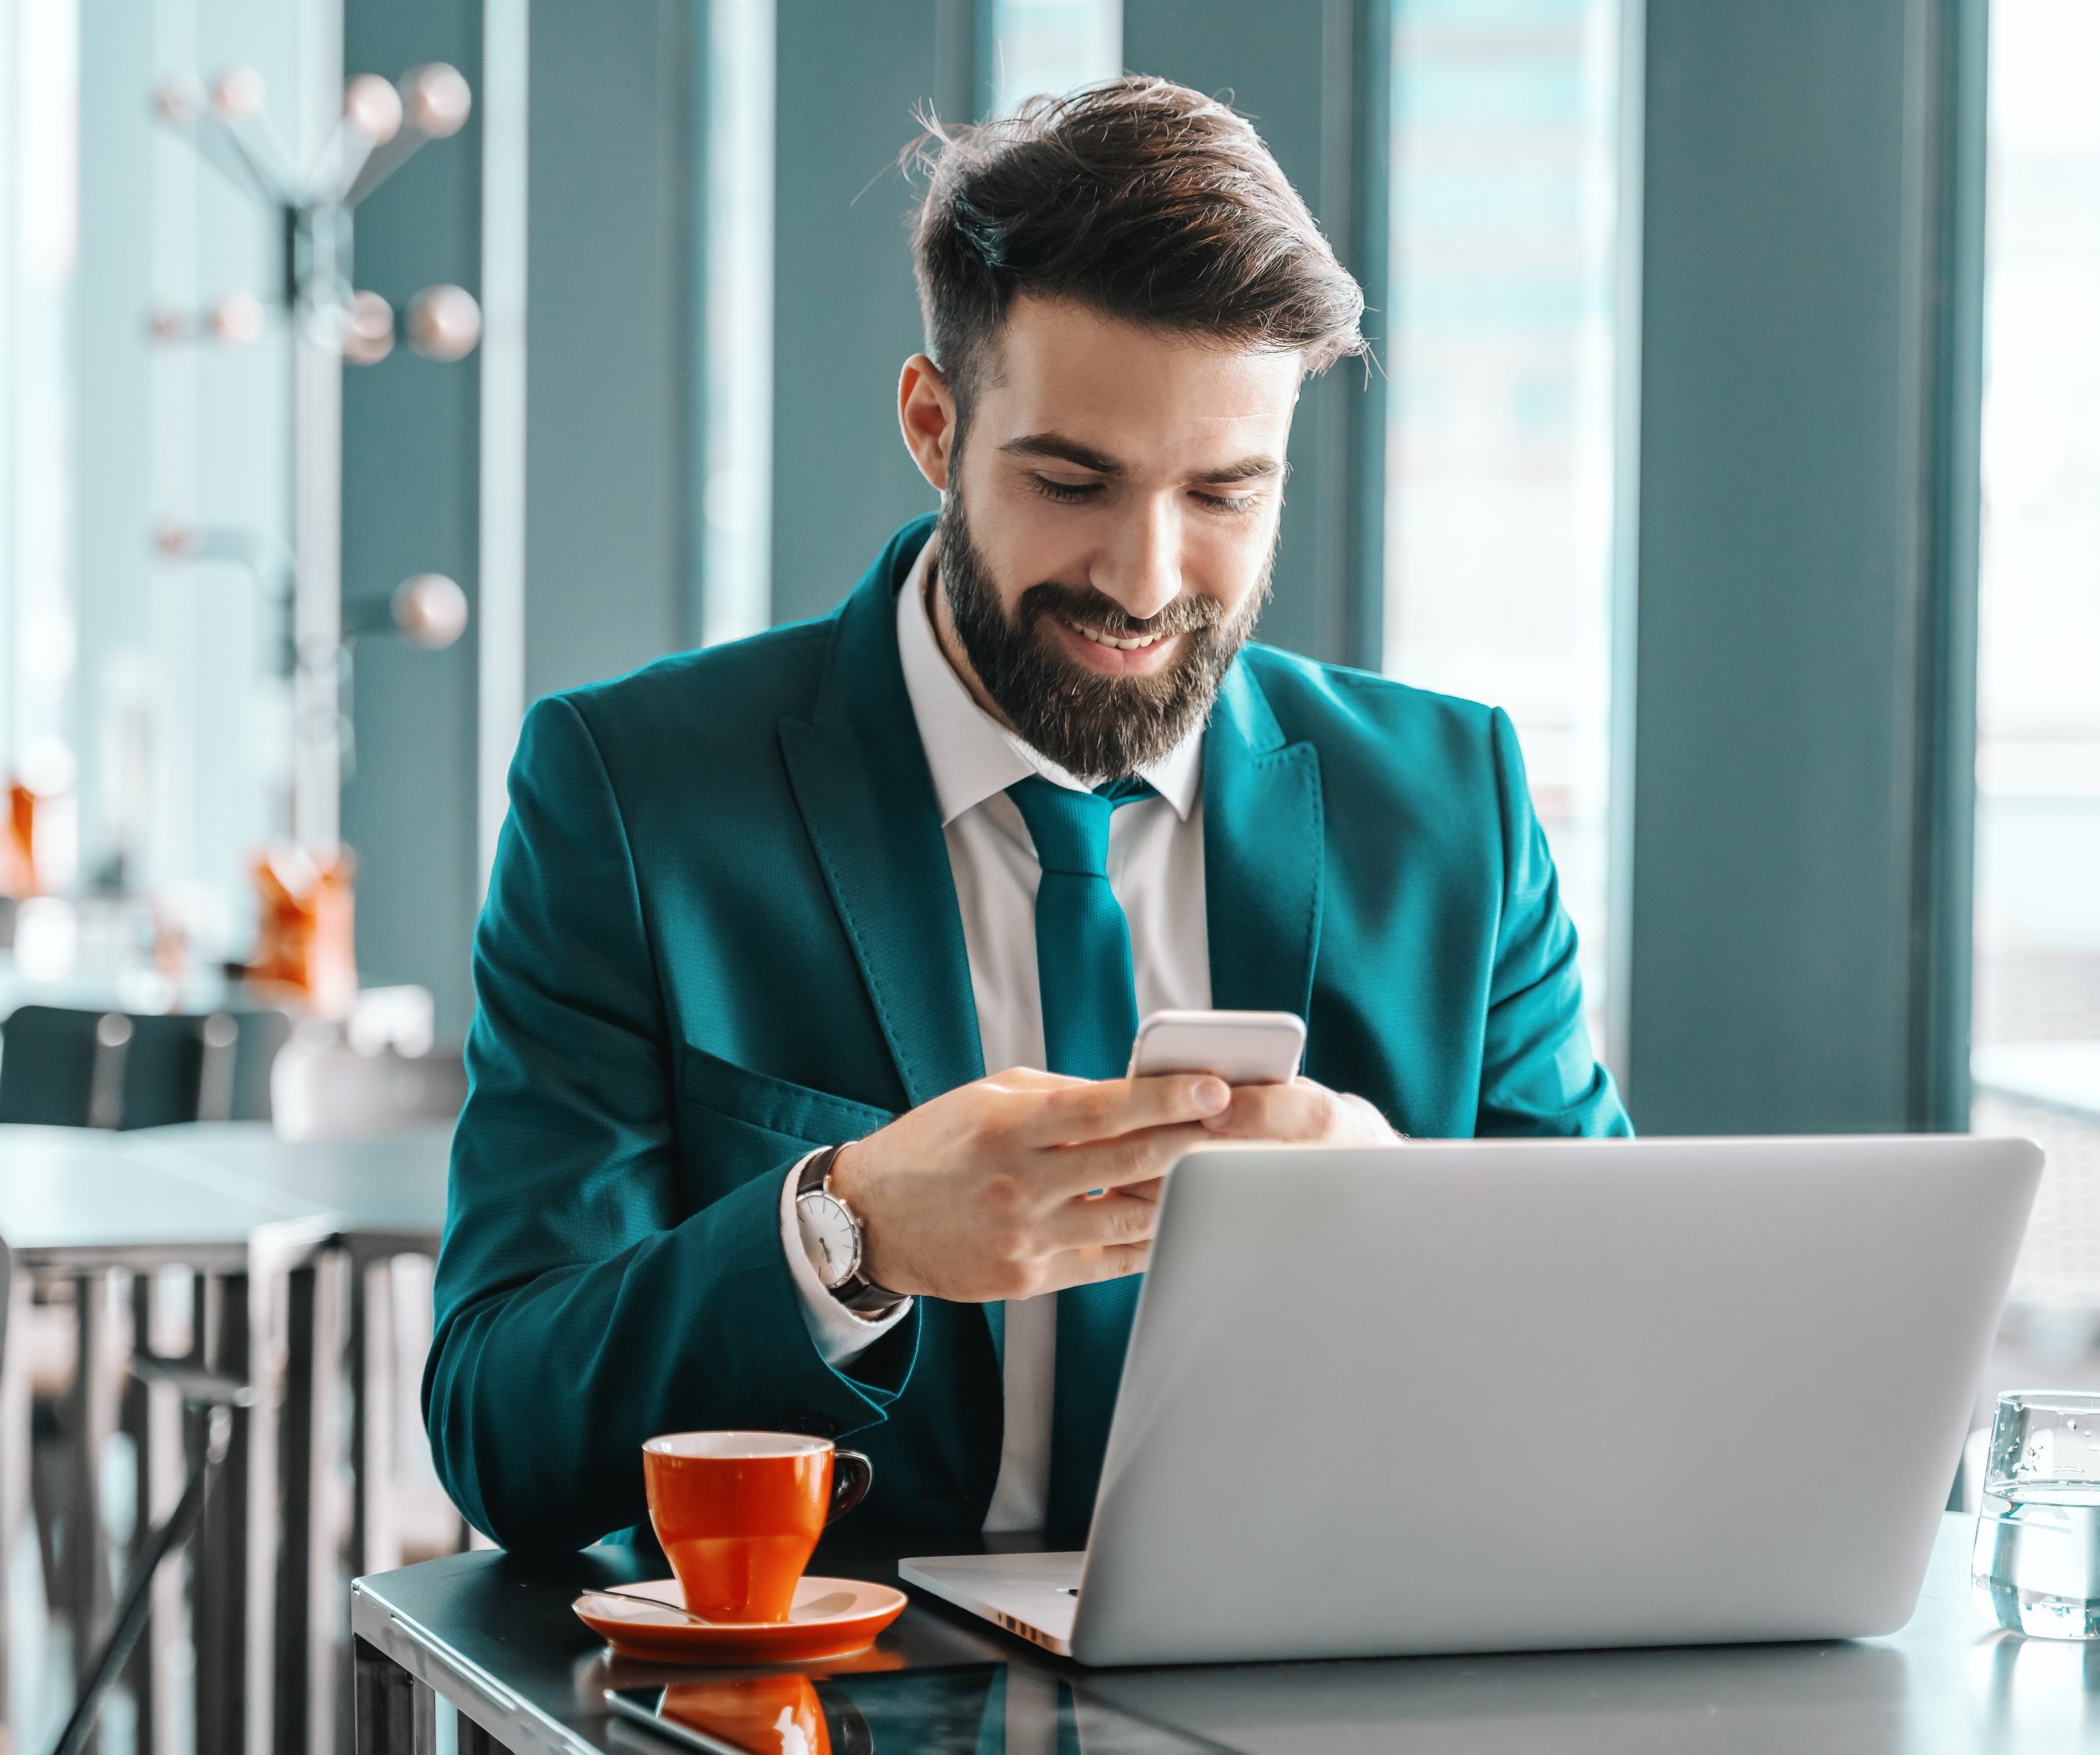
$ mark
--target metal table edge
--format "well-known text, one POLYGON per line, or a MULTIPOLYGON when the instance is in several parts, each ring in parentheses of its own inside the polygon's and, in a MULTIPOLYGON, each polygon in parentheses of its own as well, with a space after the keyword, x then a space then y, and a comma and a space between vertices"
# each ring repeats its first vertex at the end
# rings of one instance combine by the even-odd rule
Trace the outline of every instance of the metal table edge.
POLYGON ((216 1273, 239 1272, 249 1267, 248 1244, 216 1241, 205 1244, 169 1243, 11 1245, 15 1261, 31 1271, 70 1275, 117 1270, 152 1271, 168 1265, 216 1273))
POLYGON ((435 1634, 367 1590, 361 1578, 351 1582, 351 1629, 354 1638, 364 1640, 444 1699, 516 1755, 602 1755, 598 1747, 531 1706, 483 1669, 461 1657, 435 1634))
POLYGON ((310 1213, 265 1218, 251 1226, 244 1239, 223 1236, 205 1240, 153 1238, 124 1242, 8 1244, 12 1258, 29 1270, 75 1273, 118 1270, 150 1271, 166 1265, 210 1272, 270 1271, 298 1265, 332 1246, 342 1232, 342 1218, 332 1210, 315 1205, 310 1213))

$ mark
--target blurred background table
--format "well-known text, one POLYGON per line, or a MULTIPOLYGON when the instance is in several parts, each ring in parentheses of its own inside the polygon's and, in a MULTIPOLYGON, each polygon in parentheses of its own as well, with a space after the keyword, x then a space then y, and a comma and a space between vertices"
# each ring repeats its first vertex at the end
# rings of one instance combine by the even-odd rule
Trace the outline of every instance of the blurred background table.
POLYGON ((189 1636, 196 1648, 194 1725, 167 1680, 181 1669, 181 1569, 165 1567, 149 1633, 124 1679, 135 1705, 139 1748, 238 1748, 258 1715, 270 1723, 260 1748, 326 1750, 348 1740, 347 1580, 357 1572, 463 1546, 469 1534, 430 1474, 415 1401, 428 1327, 429 1267, 443 1221, 450 1122, 348 1139, 283 1140, 262 1121, 135 1129, 0 1126, 0 1228, 18 1268, 5 1361, 5 1529, 10 1539, 33 1523, 43 1551, 48 1607, 68 1633, 73 1672, 99 1637, 116 1586, 104 1486, 108 1441, 121 1431, 134 1447, 136 1489, 128 1549, 179 1492, 182 1413, 168 1394, 126 1377, 134 1350, 176 1352, 207 1369, 253 1380, 254 1405, 243 1411, 225 1478, 239 1486, 215 1496, 200 1533, 189 1636), (42 1452, 31 1430, 35 1337, 71 1317, 71 1344, 40 1373, 52 1379, 42 1452), (177 1268, 195 1280, 170 1284, 164 1271, 177 1268))
MULTIPOLYGON (((0 1235, 15 1264, 0 1399, 0 1505, 10 1554, 41 1483, 36 1522, 45 1544, 46 1594, 68 1624, 75 1673, 100 1637, 114 1580, 104 1532, 103 1448, 120 1423, 135 1447, 134 1549, 179 1492, 179 1404, 170 1394, 126 1378, 126 1356, 152 1339, 156 1280, 162 1269, 181 1268, 195 1275, 183 1351, 199 1369, 251 1383, 254 1399, 237 1417, 225 1479, 238 1484, 212 1496, 198 1533, 191 1636, 195 1649, 197 1746, 221 1748, 251 1713, 270 1710, 277 1641, 288 1634, 302 1645, 305 1579, 288 1571, 278 1536, 287 1501, 303 1492, 303 1478, 283 1470, 279 1448, 289 1408, 294 1457, 305 1443, 313 1352, 294 1343, 293 1281, 339 1228, 336 1215, 316 1202, 226 1174, 202 1161, 152 1161, 124 1135, 83 1129, 0 1126, 0 1235), (72 1302, 76 1347, 49 1468, 34 1461, 28 1314, 38 1293, 72 1302), (126 1337, 119 1275, 129 1278, 130 1335, 126 1337)), ((159 1611, 128 1675, 142 1727, 151 1723, 174 1617, 159 1611)))
POLYGON ((285 1545, 307 1555, 303 1573, 311 1602, 303 1682, 280 1676, 279 1688, 298 1692, 278 1705, 288 1728, 303 1719, 308 1748, 333 1748, 347 1740, 349 1657, 346 1581, 364 1572, 399 1566, 408 1556, 464 1548, 470 1533, 435 1483, 419 1412, 420 1364, 428 1342, 430 1269, 444 1220, 452 1124, 448 1121, 352 1138, 282 1139, 265 1122, 201 1123, 151 1129, 126 1137, 139 1160, 183 1174, 201 1166, 276 1198, 310 1202, 333 1214, 329 1246, 314 1273, 293 1275, 289 1290, 294 1362, 285 1417, 287 1466, 307 1488, 288 1497, 285 1545), (336 1490, 340 1458, 348 1465, 347 1494, 336 1490))
MULTIPOLYGON (((346 1551, 351 1575, 399 1564, 400 1540, 387 1523, 390 1495, 373 1489, 389 1475, 401 1388, 394 1297, 404 1258, 421 1264, 435 1257, 445 1215, 452 1125, 448 1121, 364 1138, 286 1141, 258 1123, 202 1123, 148 1129, 134 1136, 134 1149, 147 1161, 176 1167, 202 1163, 289 1199, 314 1202, 337 1215, 333 1243, 342 1253, 347 1280, 350 1418, 349 1451, 354 1488, 346 1551)), ((420 1350, 427 1336, 411 1333, 411 1350, 420 1350)))
POLYGON ((132 1149, 143 1160, 181 1168, 201 1163, 289 1198, 311 1202, 336 1213, 342 1236, 368 1249, 394 1245, 399 1252, 433 1253, 444 1220, 452 1124, 448 1120, 363 1138, 289 1141, 276 1137, 267 1123, 205 1122, 145 1129, 129 1138, 132 1149))

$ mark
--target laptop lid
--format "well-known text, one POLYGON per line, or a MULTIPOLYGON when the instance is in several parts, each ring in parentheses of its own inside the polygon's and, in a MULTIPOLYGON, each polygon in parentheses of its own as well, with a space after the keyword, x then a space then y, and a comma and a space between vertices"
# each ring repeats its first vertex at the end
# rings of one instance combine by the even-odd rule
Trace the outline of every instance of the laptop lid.
POLYGON ((2041 1153, 2027 1141, 1912 1136, 1885 1138, 1417 1143, 1381 1151, 1204 1150, 1180 1161, 1168 1186, 1110 1436, 1071 1641, 1082 1662, 1136 1664, 1843 1637, 1890 1632, 1911 1613, 2040 1171, 2041 1153))

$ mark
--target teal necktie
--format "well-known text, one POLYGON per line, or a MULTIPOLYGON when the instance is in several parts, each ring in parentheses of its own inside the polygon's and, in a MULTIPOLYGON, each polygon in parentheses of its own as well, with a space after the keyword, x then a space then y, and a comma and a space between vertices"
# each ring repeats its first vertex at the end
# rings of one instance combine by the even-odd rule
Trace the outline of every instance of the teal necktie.
MULTIPOLYGON (((1115 1078, 1126 1072, 1138 1023, 1127 922, 1107 879, 1110 821, 1117 806, 1154 794, 1149 784, 1135 778, 1109 783, 1096 793, 1080 793, 1037 776, 1008 788, 1030 832, 1042 872, 1035 908, 1036 948, 1048 1070, 1090 1079, 1115 1078)), ((1134 1275, 1058 1293, 1048 1523, 1052 1530, 1083 1533, 1091 1517, 1141 1276, 1134 1275)))

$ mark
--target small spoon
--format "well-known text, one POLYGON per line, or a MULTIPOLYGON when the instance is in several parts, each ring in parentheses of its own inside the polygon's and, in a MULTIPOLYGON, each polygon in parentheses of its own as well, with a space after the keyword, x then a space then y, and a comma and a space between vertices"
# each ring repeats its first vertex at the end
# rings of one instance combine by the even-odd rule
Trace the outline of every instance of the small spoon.
POLYGON ((679 1605, 635 1591, 603 1586, 587 1587, 589 1594, 618 1597, 642 1603, 655 1609, 679 1614, 695 1625, 712 1626, 725 1625, 700 1616, 679 1605))

